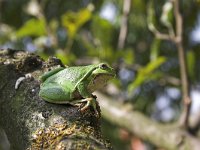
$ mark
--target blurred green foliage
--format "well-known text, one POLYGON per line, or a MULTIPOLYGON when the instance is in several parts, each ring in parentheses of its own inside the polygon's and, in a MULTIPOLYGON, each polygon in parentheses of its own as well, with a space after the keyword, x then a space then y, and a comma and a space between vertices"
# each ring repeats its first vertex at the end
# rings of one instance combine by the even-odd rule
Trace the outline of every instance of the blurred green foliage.
POLYGON ((144 67, 143 67, 139 69, 138 68, 138 73, 136 77, 135 76, 135 81, 130 84, 129 83, 128 90, 130 92, 132 92, 133 91, 140 86, 146 81, 152 80, 154 79, 158 79, 162 74, 159 72, 154 71, 162 64, 166 61, 166 58, 164 57, 158 57, 157 59, 150 62, 144 67))
POLYGON ((16 38, 21 38, 29 36, 36 37, 42 36, 46 35, 45 22, 45 20, 43 19, 36 19, 32 18, 34 19, 30 19, 27 21, 25 23, 22 27, 17 30, 15 34, 16 34, 16 38))
POLYGON ((75 13, 76 12, 67 12, 61 16, 62 20, 62 25, 66 28, 68 32, 69 38, 74 38, 74 37, 77 33, 77 32, 81 26, 82 27, 87 21, 89 21, 91 17, 91 13, 92 13, 90 10, 86 9, 83 9, 79 10, 79 11, 75 13))
MULTIPOLYGON (((169 7, 164 13, 164 7, 170 3, 169 1, 149 0, 132 0, 130 12, 128 16, 128 31, 123 49, 117 49, 123 11, 123 1, 117 0, 101 0, 97 1, 87 0, 76 0, 72 1, 58 0, 45 0, 41 1, 33 0, 30 1, 26 0, 20 1, 16 0, 5 0, 0 2, 0 47, 5 48, 24 49, 38 54, 45 59, 51 56, 56 56, 62 60, 65 65, 81 65, 105 61, 109 63, 116 68, 117 73, 117 77, 113 82, 120 91, 117 96, 122 98, 125 102, 135 103, 137 109, 150 116, 154 115, 155 111, 154 104, 158 95, 165 94, 165 89, 173 87, 180 89, 180 84, 176 85, 173 81, 169 81, 170 78, 180 79, 178 58, 177 54, 177 50, 173 42, 166 41, 162 41, 158 39, 150 32, 148 28, 155 28, 164 33, 168 33, 168 31, 175 27, 175 23, 173 15, 173 7, 169 7)), ((180 9, 183 16, 183 42, 186 53, 189 76, 193 86, 200 82, 200 54, 199 47, 200 39, 195 40, 192 34, 199 25, 198 24, 200 1, 181 1, 180 9)), ((180 97, 176 97, 177 101, 173 101, 171 105, 176 106, 180 105, 180 97)), ((177 108, 176 112, 179 112, 179 107, 172 107, 177 108)), ((175 116, 171 121, 178 116, 175 116)))

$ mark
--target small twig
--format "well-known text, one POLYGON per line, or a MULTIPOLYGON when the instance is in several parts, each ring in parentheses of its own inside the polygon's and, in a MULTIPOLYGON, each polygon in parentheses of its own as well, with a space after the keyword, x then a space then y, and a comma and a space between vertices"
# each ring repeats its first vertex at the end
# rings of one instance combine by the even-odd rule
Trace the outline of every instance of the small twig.
POLYGON ((165 34, 160 32, 154 27, 153 28, 149 27, 149 29, 153 32, 156 37, 157 38, 163 40, 172 40, 173 38, 172 36, 171 38, 169 34, 165 34))
POLYGON ((161 85, 162 84, 165 83, 163 84, 168 83, 174 86, 180 86, 181 82, 180 79, 177 78, 172 76, 165 75, 164 78, 163 78, 159 81, 161 85))
POLYGON ((180 67, 181 81, 182 87, 183 99, 184 107, 182 119, 183 122, 181 122, 183 126, 187 128, 189 124, 189 116, 191 104, 191 99, 189 95, 189 84, 187 70, 186 65, 185 54, 182 41, 183 25, 182 17, 179 10, 179 1, 177 0, 173 0, 174 4, 174 12, 176 24, 176 40, 174 41, 177 47, 178 51, 180 67))
POLYGON ((123 13, 121 21, 121 26, 119 36, 118 43, 118 47, 119 51, 121 48, 122 50, 125 44, 125 41, 127 36, 128 26, 128 17, 130 10, 131 4, 131 0, 124 0, 123 7, 123 13))
POLYGON ((176 33, 174 34, 170 34, 171 32, 168 27, 168 34, 164 34, 159 32, 151 22, 149 25, 148 24, 150 30, 153 32, 156 37, 157 38, 163 40, 168 40, 172 41, 176 45, 178 52, 179 61, 180 67, 181 83, 182 87, 183 99, 184 109, 181 118, 181 126, 183 126, 186 128, 188 128, 189 124, 189 118, 191 103, 191 99, 189 93, 189 84, 187 70, 186 65, 185 54, 182 41, 183 25, 182 17, 179 10, 179 0, 170 0, 173 2, 174 6, 174 13, 176 24, 175 29, 176 33))

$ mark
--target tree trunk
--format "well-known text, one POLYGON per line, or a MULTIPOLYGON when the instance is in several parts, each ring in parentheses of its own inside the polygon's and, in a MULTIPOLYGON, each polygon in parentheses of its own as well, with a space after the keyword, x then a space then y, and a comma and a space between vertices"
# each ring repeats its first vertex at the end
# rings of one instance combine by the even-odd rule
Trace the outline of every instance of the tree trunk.
POLYGON ((62 63, 57 58, 52 58, 45 62, 38 56, 23 51, 11 50, 0 50, 0 125, 5 132, 10 143, 11 149, 18 150, 29 149, 33 150, 42 149, 58 149, 56 150, 65 149, 110 149, 110 145, 102 139, 100 129, 100 121, 94 114, 93 110, 89 109, 81 113, 79 107, 68 105, 61 105, 49 103, 41 99, 38 95, 40 87, 40 82, 38 79, 39 76, 49 69, 58 65, 62 66, 62 63), (15 87, 16 82, 20 77, 24 77, 26 73, 31 73, 32 78, 23 80, 17 90, 15 87))

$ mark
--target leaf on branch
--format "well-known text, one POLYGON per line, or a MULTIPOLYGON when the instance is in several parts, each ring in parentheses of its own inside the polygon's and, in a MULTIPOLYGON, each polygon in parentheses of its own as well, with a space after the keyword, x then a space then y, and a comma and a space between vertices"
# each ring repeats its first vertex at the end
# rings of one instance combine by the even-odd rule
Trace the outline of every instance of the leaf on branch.
POLYGON ((131 92, 133 91, 138 87, 145 82, 149 80, 155 79, 161 76, 161 74, 157 71, 158 72, 154 71, 166 61, 166 58, 164 57, 158 57, 157 59, 150 62, 144 67, 139 69, 138 72, 138 73, 135 80, 128 86, 128 91, 131 92))
POLYGON ((73 11, 67 12, 62 16, 62 24, 67 30, 70 38, 74 38, 75 35, 80 28, 82 26, 88 21, 91 19, 92 14, 90 10, 86 8, 87 9, 81 9, 80 11, 76 12, 71 12, 73 11))
POLYGON ((15 33, 18 38, 22 38, 26 36, 36 36, 36 37, 45 35, 46 33, 45 24, 45 20, 43 19, 31 19, 29 20, 15 33))

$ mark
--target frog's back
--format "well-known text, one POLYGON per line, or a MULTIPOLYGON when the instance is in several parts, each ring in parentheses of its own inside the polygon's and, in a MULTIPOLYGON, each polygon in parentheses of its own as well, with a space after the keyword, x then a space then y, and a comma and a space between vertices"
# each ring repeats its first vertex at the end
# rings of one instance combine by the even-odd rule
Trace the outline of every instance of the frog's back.
POLYGON ((63 70, 48 78, 47 80, 50 82, 56 82, 56 83, 65 85, 67 84, 74 85, 87 73, 90 68, 92 68, 92 65, 88 65, 90 66, 84 66, 70 67, 66 68, 63 70))

